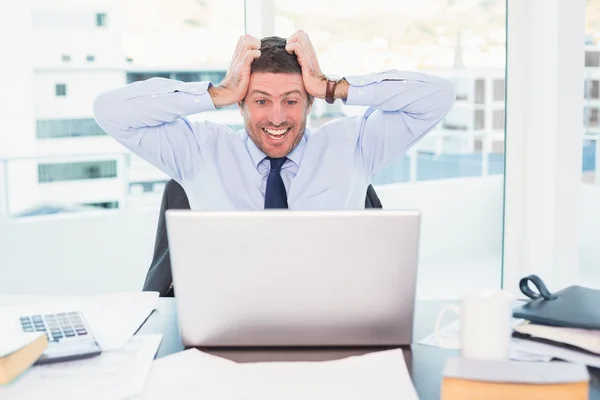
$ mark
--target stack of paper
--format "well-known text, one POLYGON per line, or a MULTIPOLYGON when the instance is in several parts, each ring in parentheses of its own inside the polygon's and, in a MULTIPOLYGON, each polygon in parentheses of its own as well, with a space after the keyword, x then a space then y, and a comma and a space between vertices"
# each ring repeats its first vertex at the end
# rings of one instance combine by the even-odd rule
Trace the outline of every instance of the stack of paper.
MULTIPOLYGON (((549 361, 554 358, 574 363, 600 368, 600 355, 585 352, 561 346, 513 337, 510 343, 510 359, 518 361, 549 361)), ((460 336, 460 325, 459 320, 456 320, 441 328, 440 333, 444 338, 457 341, 460 336)), ((418 342, 419 344, 437 347, 442 347, 436 342, 434 334, 430 334, 418 342)), ((514 327, 518 326, 524 321, 520 319, 514 319, 514 327)))
POLYGON ((237 363, 201 352, 193 348, 154 361, 147 383, 141 395, 134 398, 138 400, 147 400, 171 398, 199 398, 280 400, 281 399, 353 399, 357 400, 378 399, 419 399, 408 372, 402 350, 383 351, 331 361, 315 362, 283 362, 237 363))
POLYGON ((0 387, 0 399, 5 400, 37 399, 54 400, 104 400, 125 399, 140 393, 143 389, 155 355, 163 335, 140 335, 132 338, 122 349, 103 352, 100 356, 87 359, 35 366, 30 369, 7 386, 0 387))

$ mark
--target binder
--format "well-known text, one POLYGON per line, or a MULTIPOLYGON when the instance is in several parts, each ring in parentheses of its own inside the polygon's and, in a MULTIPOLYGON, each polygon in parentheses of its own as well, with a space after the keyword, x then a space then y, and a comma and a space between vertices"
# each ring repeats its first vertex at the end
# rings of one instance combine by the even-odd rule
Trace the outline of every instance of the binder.
POLYGON ((550 292, 542 280, 536 275, 530 275, 520 280, 519 285, 522 293, 532 300, 513 310, 513 317, 527 320, 531 323, 557 327, 600 330, 600 290, 588 288, 576 285, 568 287, 554 293, 550 292), (533 291, 529 286, 530 282, 534 284, 539 293, 533 291))

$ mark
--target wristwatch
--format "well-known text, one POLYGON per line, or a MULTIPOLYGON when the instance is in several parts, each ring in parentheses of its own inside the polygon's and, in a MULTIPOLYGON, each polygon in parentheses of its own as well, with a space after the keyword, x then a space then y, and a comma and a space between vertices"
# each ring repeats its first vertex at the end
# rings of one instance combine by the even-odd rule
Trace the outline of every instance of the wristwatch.
POLYGON ((327 83, 326 89, 325 100, 328 104, 333 104, 335 101, 335 90, 337 85, 342 79, 343 78, 337 75, 326 75, 327 83))

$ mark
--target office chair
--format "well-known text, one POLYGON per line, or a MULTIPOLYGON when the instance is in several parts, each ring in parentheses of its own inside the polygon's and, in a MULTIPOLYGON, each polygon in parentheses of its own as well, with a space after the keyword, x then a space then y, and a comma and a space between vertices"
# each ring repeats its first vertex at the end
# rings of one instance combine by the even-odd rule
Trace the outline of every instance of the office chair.
MULTIPOLYGON (((173 180, 169 180, 166 185, 163 193, 159 215, 153 258, 145 279, 143 287, 143 291, 157 291, 161 297, 174 297, 174 291, 171 285, 172 281, 171 267, 166 226, 165 213, 167 209, 190 209, 189 201, 185 192, 181 185, 173 180)), ((370 184, 367 189, 365 204, 365 208, 382 208, 382 204, 373 187, 370 184)))

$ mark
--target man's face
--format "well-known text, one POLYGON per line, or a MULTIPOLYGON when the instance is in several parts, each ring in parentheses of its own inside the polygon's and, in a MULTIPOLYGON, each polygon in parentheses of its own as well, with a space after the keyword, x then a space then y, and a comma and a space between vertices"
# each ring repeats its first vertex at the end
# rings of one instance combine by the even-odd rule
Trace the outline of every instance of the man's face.
POLYGON ((248 91, 241 108, 241 112, 244 118, 244 124, 250 138, 261 151, 269 157, 278 158, 287 156, 298 144, 302 138, 306 124, 307 116, 310 112, 311 106, 308 101, 308 97, 304 87, 301 74, 267 73, 258 73, 251 73, 248 91))

